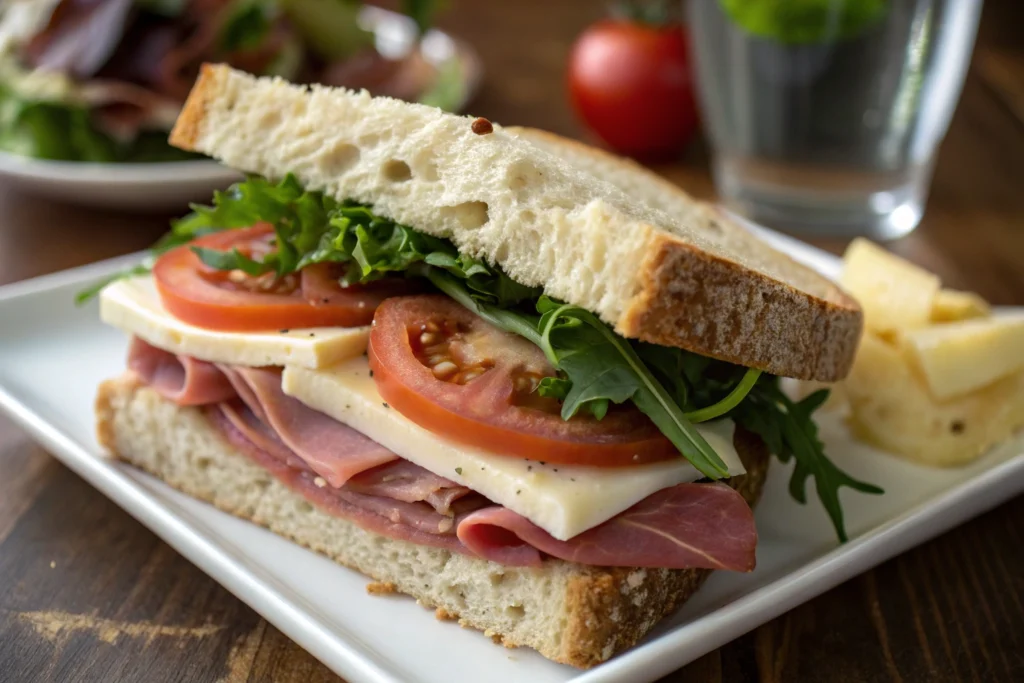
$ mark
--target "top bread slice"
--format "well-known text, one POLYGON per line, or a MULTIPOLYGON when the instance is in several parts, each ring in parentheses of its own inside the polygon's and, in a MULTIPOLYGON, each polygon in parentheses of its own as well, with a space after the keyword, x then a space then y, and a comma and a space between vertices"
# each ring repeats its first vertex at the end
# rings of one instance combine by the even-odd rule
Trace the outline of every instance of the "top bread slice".
POLYGON ((334 88, 292 85, 280 79, 257 78, 222 65, 205 65, 169 139, 174 146, 210 155, 239 170, 277 179, 292 172, 306 188, 371 205, 376 212, 426 233, 450 239, 463 252, 501 267, 513 279, 596 313, 624 337, 671 346, 785 376, 826 381, 840 380, 851 368, 863 320, 857 303, 830 281, 764 244, 710 205, 698 203, 666 181, 628 161, 548 134, 493 126, 492 132, 475 133, 472 119, 444 113, 435 108, 334 88))

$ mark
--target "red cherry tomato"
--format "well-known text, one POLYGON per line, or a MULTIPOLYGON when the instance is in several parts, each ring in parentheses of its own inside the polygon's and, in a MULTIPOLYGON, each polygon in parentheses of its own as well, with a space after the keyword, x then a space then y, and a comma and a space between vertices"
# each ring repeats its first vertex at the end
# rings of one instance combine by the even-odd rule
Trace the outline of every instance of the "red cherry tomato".
POLYGON ((698 121, 692 82, 688 40, 683 27, 677 23, 659 26, 622 20, 603 20, 591 26, 576 41, 570 56, 568 82, 572 103, 579 116, 605 143, 620 153, 644 159, 666 158, 678 153, 693 137, 698 121))

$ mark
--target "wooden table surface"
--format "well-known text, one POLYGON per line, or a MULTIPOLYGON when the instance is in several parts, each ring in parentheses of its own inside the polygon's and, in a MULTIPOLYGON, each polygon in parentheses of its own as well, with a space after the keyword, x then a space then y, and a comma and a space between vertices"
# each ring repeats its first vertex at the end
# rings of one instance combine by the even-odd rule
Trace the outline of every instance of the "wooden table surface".
MULTIPOLYGON (((40 448, 6 419, 0 416, 0 681, 335 681, 336 676, 40 448)), ((848 582, 711 653, 665 680, 675 681, 1024 681, 1024 497, 1020 497, 848 582)), ((895 251, 939 273, 949 286, 976 290, 996 304, 1024 304, 1024 50, 1021 46, 1024 12, 1018 0, 989 0, 966 89, 939 159, 927 212, 919 231, 891 245, 895 251)), ((489 75, 473 111, 497 121, 543 127, 571 136, 581 136, 562 93, 563 67, 570 41, 604 3, 532 0, 514 3, 454 2, 442 23, 477 44, 489 75)), ((146 247, 164 230, 167 217, 117 215, 55 204, 0 186, 0 285, 146 247)), ((698 144, 682 162, 657 169, 698 195, 713 197, 705 150, 698 144)), ((838 252, 843 244, 822 245, 838 252)))

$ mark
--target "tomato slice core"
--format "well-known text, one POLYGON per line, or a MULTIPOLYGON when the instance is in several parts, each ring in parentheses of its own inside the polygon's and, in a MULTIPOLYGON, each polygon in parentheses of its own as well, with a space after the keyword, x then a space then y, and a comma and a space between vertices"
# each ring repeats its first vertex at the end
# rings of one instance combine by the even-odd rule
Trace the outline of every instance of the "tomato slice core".
POLYGON ((631 406, 613 406, 602 420, 580 414, 567 421, 560 417, 560 405, 556 400, 539 396, 534 390, 542 378, 556 374, 541 350, 526 340, 496 328, 449 298, 436 295, 398 297, 386 301, 377 309, 370 335, 368 357, 378 391, 389 406, 425 429, 459 442, 499 454, 552 463, 603 466, 626 466, 680 457, 676 448, 647 417, 631 406))
POLYGON ((250 228, 223 231, 206 235, 160 256, 154 265, 153 273, 162 304, 175 318, 202 328, 226 331, 248 332, 332 326, 353 327, 368 325, 372 320, 376 308, 385 298, 415 291, 405 280, 390 279, 342 288, 338 282, 341 266, 337 264, 317 264, 279 278, 273 273, 252 277, 240 271, 221 271, 206 266, 190 248, 195 246, 224 251, 235 249, 253 258, 260 257, 273 249, 273 227, 267 224, 258 224, 250 228))

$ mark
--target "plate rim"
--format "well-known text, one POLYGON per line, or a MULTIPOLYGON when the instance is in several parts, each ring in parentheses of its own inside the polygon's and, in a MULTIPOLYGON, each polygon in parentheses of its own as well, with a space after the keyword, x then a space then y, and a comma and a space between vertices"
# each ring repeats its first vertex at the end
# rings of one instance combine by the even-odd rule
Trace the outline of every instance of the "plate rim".
MULTIPOLYGON (((859 574, 946 531, 1024 492, 1024 451, 917 504, 841 546, 836 546, 817 558, 720 607, 647 640, 594 669, 578 673, 570 679, 575 683, 605 683, 656 679, 859 574)), ((39 444, 189 560, 334 671, 355 683, 362 681, 399 683, 401 669, 360 643, 358 637, 328 623, 296 597, 282 591, 260 567, 239 561, 232 546, 216 541, 204 523, 183 510, 170 508, 110 459, 91 452, 88 444, 80 443, 20 400, 9 388, 0 383, 0 407, 39 444)), ((138 260, 144 252, 137 252, 0 286, 0 303, 76 284, 84 284, 138 260)), ((757 231, 789 253, 792 246, 834 266, 839 258, 798 240, 760 227, 757 231)))
POLYGON ((240 173, 212 159, 203 159, 157 162, 133 162, 119 163, 85 162, 40 159, 32 157, 26 157, 0 150, 0 174, 26 180, 75 183, 83 187, 116 184, 133 185, 166 182, 185 183, 217 182, 240 177, 240 173))
POLYGON ((0 408, 38 444, 222 586, 337 673, 353 682, 402 683, 402 679, 368 648, 357 648, 336 634, 336 630, 298 600, 277 589, 262 569, 242 562, 231 547, 217 542, 203 523, 182 510, 172 510, 119 467, 114 459, 90 453, 88 446, 80 443, 27 406, 5 386, 0 385, 0 408))

